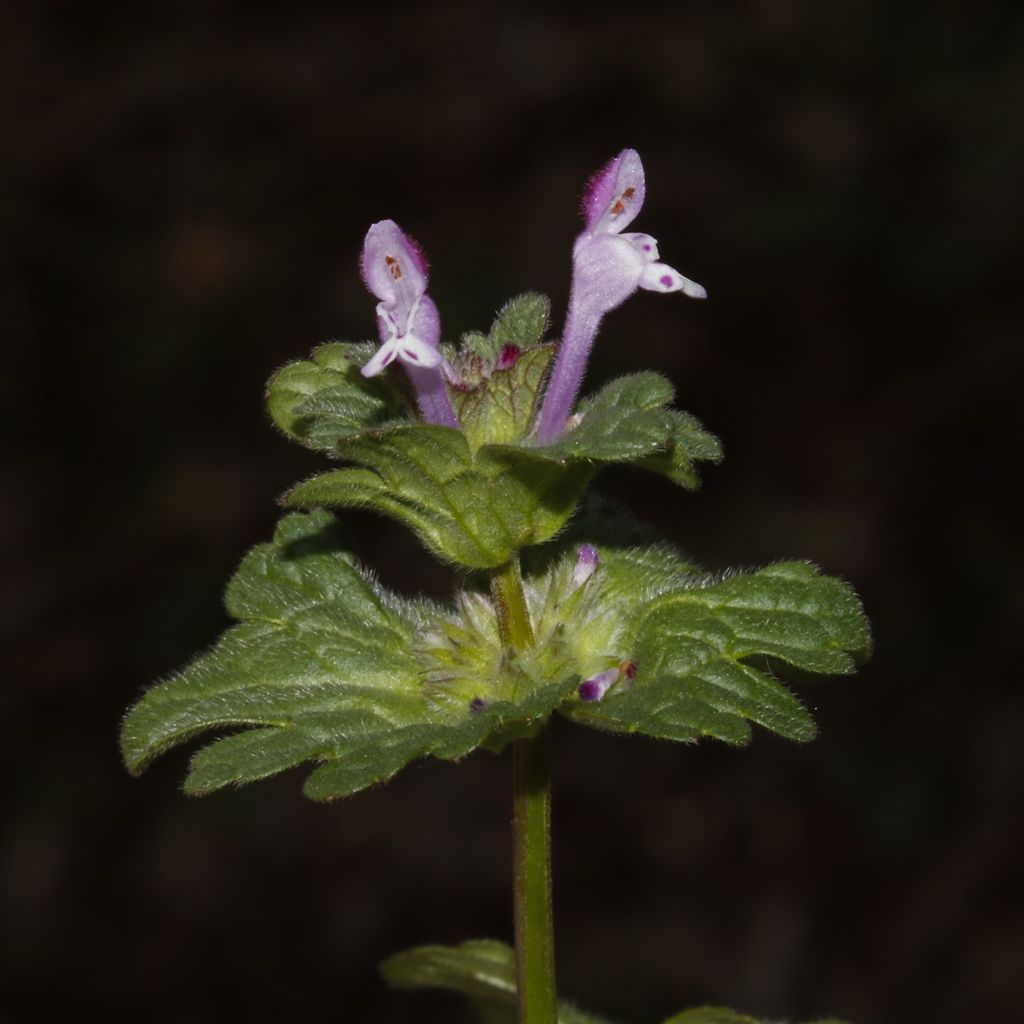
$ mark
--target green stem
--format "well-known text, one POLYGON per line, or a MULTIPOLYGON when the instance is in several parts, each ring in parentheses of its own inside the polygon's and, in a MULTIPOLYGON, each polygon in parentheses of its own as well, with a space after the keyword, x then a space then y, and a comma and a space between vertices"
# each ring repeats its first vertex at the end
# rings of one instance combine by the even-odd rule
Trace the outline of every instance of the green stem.
POLYGON ((551 887, 549 727, 545 724, 534 737, 513 743, 514 805, 514 892, 516 957, 520 1024, 557 1024, 551 887))
MULTIPOLYGON (((549 728, 544 724, 533 737, 512 743, 514 794, 514 906, 519 1024, 557 1024, 551 884, 549 728)), ((499 629, 503 643, 522 650, 534 642, 518 559, 514 559, 492 575, 491 586, 499 621, 499 629)))
POLYGON ((494 573, 491 578, 491 589, 498 617, 499 632, 503 643, 518 649, 524 649, 534 644, 534 636, 525 597, 518 558, 515 557, 494 573))

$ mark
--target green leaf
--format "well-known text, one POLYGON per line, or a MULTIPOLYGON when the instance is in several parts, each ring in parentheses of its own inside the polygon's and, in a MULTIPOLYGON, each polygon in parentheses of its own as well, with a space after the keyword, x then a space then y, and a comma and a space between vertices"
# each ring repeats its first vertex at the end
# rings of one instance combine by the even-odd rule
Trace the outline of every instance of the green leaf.
MULTIPOLYGON (((486 1024, 516 1024, 517 990, 515 950, 503 942, 492 940, 470 940, 453 947, 434 945, 423 946, 391 956, 381 964, 380 971, 388 984, 399 989, 438 989, 460 993, 469 999, 486 1024)), ((722 1007, 706 1006, 685 1011, 670 1018, 663 1024, 769 1024, 756 1018, 722 1007)), ((584 1012, 564 1001, 559 1001, 558 1024, 609 1024, 606 1020, 584 1012)), ((836 1020, 821 1020, 813 1024, 843 1024, 836 1020)))
POLYGON ((663 473, 684 486, 696 486, 695 462, 720 458, 719 444, 691 416, 666 408, 672 397, 671 384, 658 374, 641 373, 616 380, 582 403, 574 428, 552 446, 536 447, 529 437, 555 348, 542 342, 550 307, 544 296, 528 293, 506 304, 487 335, 465 334, 461 353, 448 352, 453 368, 447 387, 461 430, 430 425, 408 418, 414 404, 405 374, 394 372, 367 379, 360 372, 376 346, 333 342, 316 349, 311 359, 288 364, 271 379, 266 396, 271 417, 284 433, 310 448, 326 452, 351 465, 301 482, 283 499, 290 508, 369 508, 410 526, 435 557, 472 569, 494 569, 524 548, 549 541, 567 524, 595 470, 602 464, 631 461, 663 473))
POLYGON ((497 358, 504 346, 510 345, 525 350, 541 343, 549 325, 550 313, 550 300, 542 294, 529 292, 512 299, 503 306, 491 328, 490 337, 497 358))
POLYGON ((573 511, 592 471, 587 466, 527 465, 510 467, 488 447, 473 455, 465 434, 445 427, 417 424, 390 428, 338 443, 339 456, 359 467, 328 472, 296 486, 284 499, 291 507, 368 507, 409 525, 436 557, 476 569, 489 569, 503 564, 520 548, 548 540, 560 530, 573 511))
POLYGON ((693 488, 699 484, 694 464, 701 461, 718 462, 721 458, 721 447, 716 438, 704 431, 692 416, 666 407, 673 397, 672 385, 658 373, 645 372, 625 376, 611 382, 596 394, 583 400, 574 418, 578 422, 553 444, 545 446, 502 447, 503 455, 511 461, 532 459, 556 462, 580 461, 605 464, 631 462, 663 474, 682 486, 693 488))
MULTIPOLYGON (((471 940, 454 947, 424 946, 392 956, 381 964, 381 974, 392 987, 407 989, 433 988, 457 992, 468 997, 487 1024, 514 1024, 517 1018, 516 1009, 517 988, 514 950, 506 944, 492 940, 471 940)), ((580 1011, 567 1002, 559 1002, 558 1024, 608 1024, 608 1022, 580 1011)))
POLYGON ((387 728, 359 737, 347 736, 344 751, 314 771, 304 785, 304 794, 314 800, 333 799, 349 795, 392 776, 406 764, 428 754, 444 760, 458 760, 482 746, 499 751, 506 740, 528 734, 550 714, 571 692, 573 680, 556 679, 516 700, 508 701, 499 700, 485 701, 479 711, 474 711, 468 702, 459 707, 457 719, 450 707, 441 712, 429 702, 423 724, 387 728))
POLYGON ((521 657, 479 634, 477 660, 493 667, 490 678, 470 680, 462 698, 439 699, 437 681, 444 668, 431 652, 423 630, 443 620, 457 628, 451 612, 432 604, 404 600, 388 592, 357 566, 332 515, 321 512, 286 516, 271 543, 256 547, 243 561, 227 592, 228 611, 240 621, 212 648, 178 674, 150 689, 127 715, 121 733, 122 753, 131 772, 138 773, 157 755, 204 732, 243 728, 213 742, 194 757, 185 790, 197 794, 266 777, 310 760, 321 764, 307 779, 305 792, 316 800, 344 796, 390 777, 409 761, 426 755, 455 760, 482 745, 500 747, 502 737, 529 731, 567 697, 576 680, 549 652, 536 651, 521 657))
POLYGON ((657 373, 645 372, 625 376, 611 382, 595 395, 583 400, 577 413, 580 422, 555 443, 541 450, 547 458, 582 458, 605 462, 631 461, 669 447, 672 435, 672 420, 665 406, 673 399, 673 389, 669 381, 657 373))
POLYGON ((340 440, 405 415, 409 410, 408 391, 404 375, 388 374, 369 379, 363 377, 359 370, 372 355, 376 346, 370 342, 357 344, 333 342, 319 347, 313 353, 311 359, 289 363, 277 372, 268 383, 266 399, 269 412, 274 422, 286 435, 315 450, 332 451, 340 440))
POLYGON ((723 456, 722 448, 718 439, 704 430, 696 419, 689 414, 675 410, 666 410, 670 420, 671 432, 670 443, 666 449, 644 457, 637 462, 639 466, 666 476, 674 483, 692 491, 699 487, 700 481, 694 464, 703 461, 714 463, 720 462, 723 456))
POLYGON ((692 582, 700 574, 697 566, 666 541, 650 544, 601 549, 601 575, 603 589, 607 599, 625 602, 633 606, 642 605, 663 594, 692 582))
POLYGON ((492 340, 490 336, 476 331, 471 331, 462 335, 460 348, 450 347, 446 357, 455 365, 462 356, 475 357, 478 376, 477 380, 482 379, 498 359, 500 352, 500 347, 492 340))
POLYGON ((562 710, 575 719, 599 727, 682 741, 708 736, 738 745, 749 741, 751 721, 798 742, 813 738, 816 726, 806 710, 769 669, 776 662, 809 672, 843 674, 854 670, 851 653, 868 649, 870 637, 860 604, 852 589, 839 580, 821 576, 813 565, 795 562, 778 563, 752 573, 736 574, 718 580, 687 575, 669 550, 659 560, 656 549, 609 555, 609 597, 618 595, 627 624, 618 637, 619 657, 627 657, 638 666, 631 687, 617 686, 601 701, 568 703, 562 710))
POLYGON ((686 559, 665 545, 602 550, 600 567, 586 582, 576 583, 574 547, 525 581, 525 595, 536 643, 522 652, 504 647, 490 596, 466 590, 448 607, 392 595, 358 567, 333 516, 321 512, 286 516, 271 542, 249 552, 227 590, 227 610, 237 621, 213 648, 170 679, 152 688, 129 713, 122 729, 122 750, 130 771, 139 772, 158 754, 207 731, 222 734, 194 756, 184 788, 194 794, 263 778, 306 762, 317 763, 304 788, 314 800, 344 796, 388 778, 410 761, 427 755, 455 761, 481 746, 494 750, 531 732, 556 709, 587 725, 678 740, 711 736, 733 743, 747 742, 752 721, 798 741, 810 738, 815 728, 805 709, 769 671, 776 662, 816 673, 852 671, 851 653, 866 648, 870 637, 853 591, 804 563, 779 563, 755 572, 715 580, 695 575, 686 559), (621 680, 599 702, 585 703, 577 696, 578 681, 617 666, 621 680), (631 686, 622 666, 638 665, 631 686))
MULTIPOLYGON (((685 1011, 666 1020, 663 1024, 769 1024, 771 1023, 722 1007, 706 1006, 685 1011)), ((834 1019, 811 1022, 811 1024, 843 1024, 843 1022, 834 1019)))
POLYGON ((380 970, 388 984, 396 988, 438 988, 456 991, 473 998, 486 999, 515 1007, 516 997, 515 951, 506 944, 493 940, 469 940, 455 947, 432 945, 420 947, 391 956, 381 964, 380 970))
POLYGON ((451 358, 452 369, 448 391, 453 408, 474 452, 485 444, 515 444, 525 438, 532 424, 547 371, 554 354, 554 346, 540 344, 548 324, 549 302, 543 295, 528 293, 512 300, 502 308, 488 336, 473 332, 462 336, 462 350, 451 358))
POLYGON ((541 343, 549 325, 550 303, 546 296, 536 293, 526 293, 508 301, 499 312, 488 335, 477 332, 468 332, 462 336, 461 352, 455 354, 456 376, 464 379, 468 386, 474 386, 491 373, 505 348, 511 346, 523 352, 541 343))
POLYGON ((757 1019, 723 1007, 706 1006, 685 1011, 670 1018, 663 1024, 761 1024, 757 1019))
POLYGON ((870 638, 859 600, 847 583, 822 575, 815 565, 804 562, 778 562, 751 573, 735 573, 715 582, 706 579, 693 586, 666 594, 647 609, 637 653, 656 657, 660 669, 673 672, 690 666, 690 655, 671 645, 671 640, 682 633, 707 641, 732 658, 742 659, 757 655, 771 657, 807 671, 828 674, 848 674, 856 668, 851 653, 867 648, 870 638))
POLYGON ((449 387, 449 395, 457 417, 473 451, 486 444, 512 444, 525 438, 531 425, 543 383, 554 352, 552 345, 534 347, 513 357, 510 366, 500 364, 487 376, 482 376, 474 386, 460 385, 449 387))

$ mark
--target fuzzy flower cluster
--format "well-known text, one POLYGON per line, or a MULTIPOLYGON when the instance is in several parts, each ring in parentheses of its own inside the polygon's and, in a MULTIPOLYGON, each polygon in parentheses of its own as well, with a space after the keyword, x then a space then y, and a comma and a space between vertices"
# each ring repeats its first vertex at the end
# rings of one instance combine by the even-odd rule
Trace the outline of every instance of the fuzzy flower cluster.
MULTIPOLYGON (((645 178, 640 156, 626 148, 591 178, 583 195, 582 210, 585 228, 575 241, 569 306, 558 354, 533 431, 534 440, 541 445, 554 443, 566 431, 585 371, 602 318, 640 288, 663 293, 680 292, 695 298, 705 298, 705 289, 660 260, 657 241, 651 235, 625 231, 639 213, 645 197, 645 178)), ((372 224, 365 239, 361 267, 364 284, 379 301, 376 308, 381 347, 361 371, 367 378, 381 373, 395 361, 402 362, 414 386, 422 416, 426 422, 459 428, 444 382, 450 370, 440 351, 440 319, 436 305, 427 293, 428 266, 418 245, 391 220, 372 224)))

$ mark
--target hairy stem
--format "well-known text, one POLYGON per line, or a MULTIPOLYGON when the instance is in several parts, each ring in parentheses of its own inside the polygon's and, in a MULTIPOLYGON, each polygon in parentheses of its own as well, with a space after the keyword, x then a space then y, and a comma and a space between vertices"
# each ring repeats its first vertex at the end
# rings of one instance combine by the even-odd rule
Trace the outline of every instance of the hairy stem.
POLYGON ((491 578, 491 590, 498 617, 499 632, 503 643, 514 648, 523 649, 533 645, 534 637, 526 601, 518 557, 513 557, 509 562, 494 572, 491 578))
MULTIPOLYGON (((514 857, 513 883, 519 1024, 557 1024, 557 1003, 555 985, 551 877, 549 728, 546 724, 532 737, 517 741, 512 745, 514 809, 513 827, 514 857)), ((502 640, 512 647, 523 648, 532 644, 534 639, 517 558, 492 575, 492 591, 497 609, 502 640)))
POLYGON ((555 443, 564 432, 582 384, 586 366, 601 320, 600 315, 583 315, 580 311, 574 282, 566 323, 554 368, 547 386, 544 399, 537 423, 536 434, 538 441, 545 445, 555 443))

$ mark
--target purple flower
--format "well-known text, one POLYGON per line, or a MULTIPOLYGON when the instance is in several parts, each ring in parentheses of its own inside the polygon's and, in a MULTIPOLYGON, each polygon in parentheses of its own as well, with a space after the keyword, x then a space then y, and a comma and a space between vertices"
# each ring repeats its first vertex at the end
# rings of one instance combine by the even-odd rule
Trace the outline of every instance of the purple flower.
POLYGON ((361 371, 365 377, 376 376, 397 359, 404 363, 415 388, 423 417, 428 422, 458 427, 445 390, 441 367, 443 359, 439 350, 440 324, 438 311, 433 301, 426 293, 428 266, 418 245, 390 219, 372 224, 366 235, 361 262, 363 280, 367 287, 379 300, 376 310, 382 346, 361 371))
POLYGON ((586 702, 595 702, 601 700, 607 691, 620 677, 618 667, 601 672, 589 678, 580 684, 578 692, 581 699, 586 702))
POLYGON ((600 561, 599 553, 592 544, 585 544, 579 547, 577 554, 577 561, 574 568, 573 581, 575 587, 580 587, 593 575, 600 561))
POLYGON ((573 275, 568 314, 561 346, 538 422, 537 437, 542 444, 552 443, 563 433, 581 384, 587 360, 603 315, 620 305, 639 288, 666 293, 680 291, 694 298, 706 298, 705 288, 660 261, 656 239, 647 234, 623 232, 640 210, 646 193, 643 165, 635 150, 625 149, 589 181, 581 206, 586 228, 576 241, 573 253, 573 275))
POLYGON ((636 666, 634 662, 625 659, 617 666, 598 673, 581 683, 578 689, 579 697, 586 702, 595 702, 602 699, 611 686, 621 680, 631 683, 636 673, 636 666))
POLYGON ((585 291, 585 298, 602 314, 618 306, 638 288, 662 292, 682 291, 693 298, 706 298, 706 291, 702 286, 684 277, 668 265, 660 263, 656 239, 641 233, 622 233, 639 212, 645 196, 644 170, 638 154, 633 150, 624 150, 590 180, 581 206, 587 228, 574 246, 575 286, 585 291))
POLYGON ((377 353, 362 369, 363 376, 370 377, 377 375, 397 357, 413 366, 436 367, 442 362, 438 348, 440 328, 437 308, 426 293, 428 267, 419 248, 393 221, 387 220, 372 224, 366 236, 362 255, 361 268, 365 285, 380 301, 376 308, 381 339, 384 343, 377 353))

